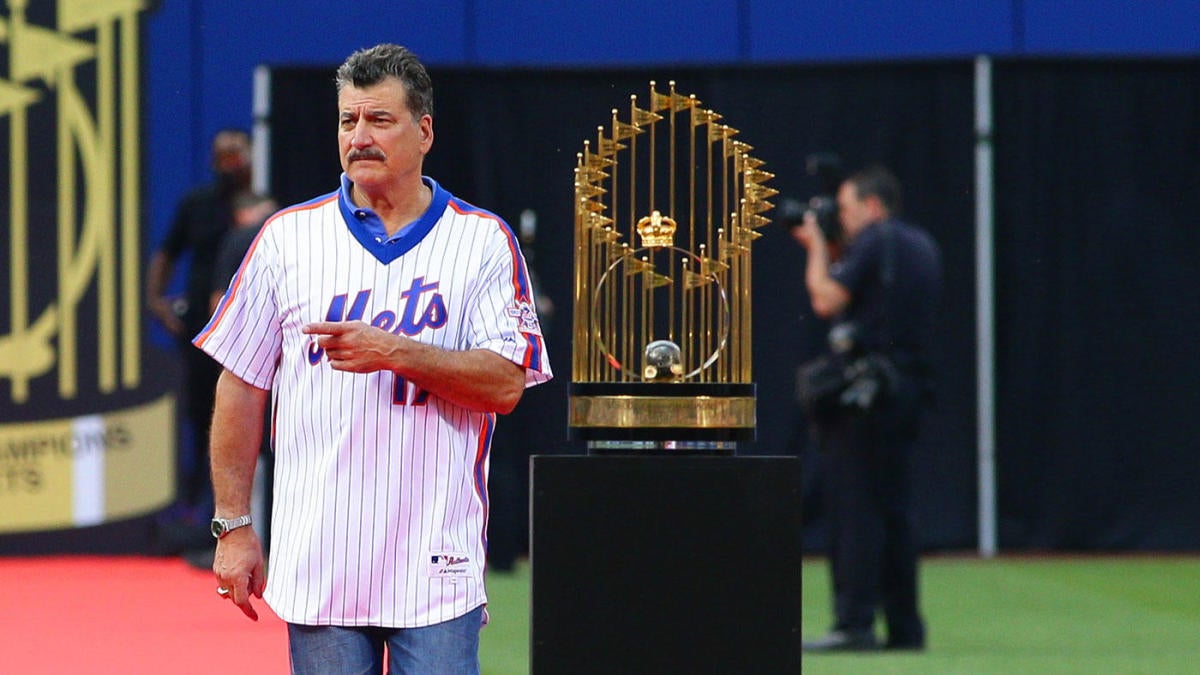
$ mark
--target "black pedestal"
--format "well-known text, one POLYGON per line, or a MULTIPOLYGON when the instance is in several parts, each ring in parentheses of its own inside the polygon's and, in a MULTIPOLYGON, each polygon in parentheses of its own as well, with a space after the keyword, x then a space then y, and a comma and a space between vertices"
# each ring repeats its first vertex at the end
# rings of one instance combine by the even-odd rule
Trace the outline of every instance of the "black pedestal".
POLYGON ((534 456, 531 461, 532 646, 530 667, 534 675, 572 673, 799 673, 801 596, 800 461, 792 457, 534 456))

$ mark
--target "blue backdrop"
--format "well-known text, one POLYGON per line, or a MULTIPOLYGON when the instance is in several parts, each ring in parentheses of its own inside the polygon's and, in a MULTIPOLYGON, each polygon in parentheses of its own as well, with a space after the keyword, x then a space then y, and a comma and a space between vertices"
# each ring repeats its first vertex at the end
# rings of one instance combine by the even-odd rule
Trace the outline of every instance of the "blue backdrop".
POLYGON ((314 0, 258 0, 254 2, 206 2, 202 0, 162 0, 148 22, 147 104, 149 223, 148 245, 156 244, 169 221, 176 199, 190 186, 208 178, 207 143, 214 131, 227 126, 251 126, 252 73, 257 64, 292 65, 339 63, 352 50, 384 41, 403 43, 433 65, 501 67, 567 66, 585 68, 646 65, 725 65, 930 59, 979 54, 1001 56, 1084 55, 1088 56, 1189 55, 1200 54, 1200 1, 1187 0, 844 0, 834 3, 805 0, 682 0, 658 3, 641 0, 440 0, 434 3, 374 0, 331 4, 314 0))

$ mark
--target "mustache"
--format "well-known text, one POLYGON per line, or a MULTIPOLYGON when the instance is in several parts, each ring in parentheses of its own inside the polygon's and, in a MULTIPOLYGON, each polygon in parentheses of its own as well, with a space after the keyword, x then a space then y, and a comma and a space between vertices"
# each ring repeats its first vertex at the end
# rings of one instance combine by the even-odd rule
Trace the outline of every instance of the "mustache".
POLYGON ((359 160, 378 160, 382 161, 386 159, 385 155, 380 151, 376 149, 366 149, 362 150, 351 150, 347 155, 347 161, 352 162, 359 160))

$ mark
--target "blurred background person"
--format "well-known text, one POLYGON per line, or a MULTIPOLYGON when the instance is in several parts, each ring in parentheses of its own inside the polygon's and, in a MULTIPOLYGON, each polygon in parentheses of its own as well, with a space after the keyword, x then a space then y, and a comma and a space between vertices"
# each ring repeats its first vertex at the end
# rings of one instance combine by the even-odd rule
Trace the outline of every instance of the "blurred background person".
POLYGON ((927 633, 918 606, 918 569, 919 540, 912 501, 912 460, 921 411, 931 392, 930 332, 942 284, 940 249, 926 231, 898 220, 901 204, 900 182, 883 167, 872 167, 850 175, 838 189, 836 201, 844 244, 838 259, 833 259, 827 239, 814 212, 805 212, 803 224, 792 233, 807 251, 805 281, 814 314, 831 321, 830 346, 835 372, 848 373, 846 386, 835 392, 827 404, 809 409, 821 454, 821 491, 828 530, 828 553, 832 578, 834 626, 825 636, 803 644, 805 652, 874 650, 879 646, 874 631, 877 610, 883 611, 887 629, 886 649, 923 650, 927 633))
POLYGON ((247 190, 235 195, 232 204, 234 227, 226 232, 221 239, 213 269, 212 283, 208 306, 210 316, 216 309, 249 248, 265 222, 278 208, 277 202, 269 195, 247 190))
POLYGON ((168 513, 159 534, 159 549, 171 555, 183 550, 212 548, 208 525, 212 507, 212 492, 208 458, 208 438, 216 383, 221 369, 209 356, 191 344, 190 340, 208 321, 213 272, 222 238, 234 228, 233 199, 249 188, 251 173, 251 142, 248 133, 239 129, 223 129, 215 134, 210 148, 214 180, 189 191, 180 201, 170 229, 151 257, 146 275, 146 300, 149 311, 177 341, 181 359, 183 382, 181 397, 186 434, 181 440, 177 462, 177 499, 175 508, 168 513), (168 290, 177 266, 186 256, 187 264, 184 294, 178 297, 169 296, 168 290))

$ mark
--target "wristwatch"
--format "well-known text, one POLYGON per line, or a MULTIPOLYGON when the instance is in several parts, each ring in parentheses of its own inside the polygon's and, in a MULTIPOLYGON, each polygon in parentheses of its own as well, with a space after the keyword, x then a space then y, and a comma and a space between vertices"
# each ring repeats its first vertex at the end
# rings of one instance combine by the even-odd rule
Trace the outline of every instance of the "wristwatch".
POLYGON ((231 531, 244 526, 250 525, 252 521, 251 515, 247 514, 231 519, 218 518, 214 517, 211 522, 210 529, 213 536, 218 539, 223 537, 231 531))

